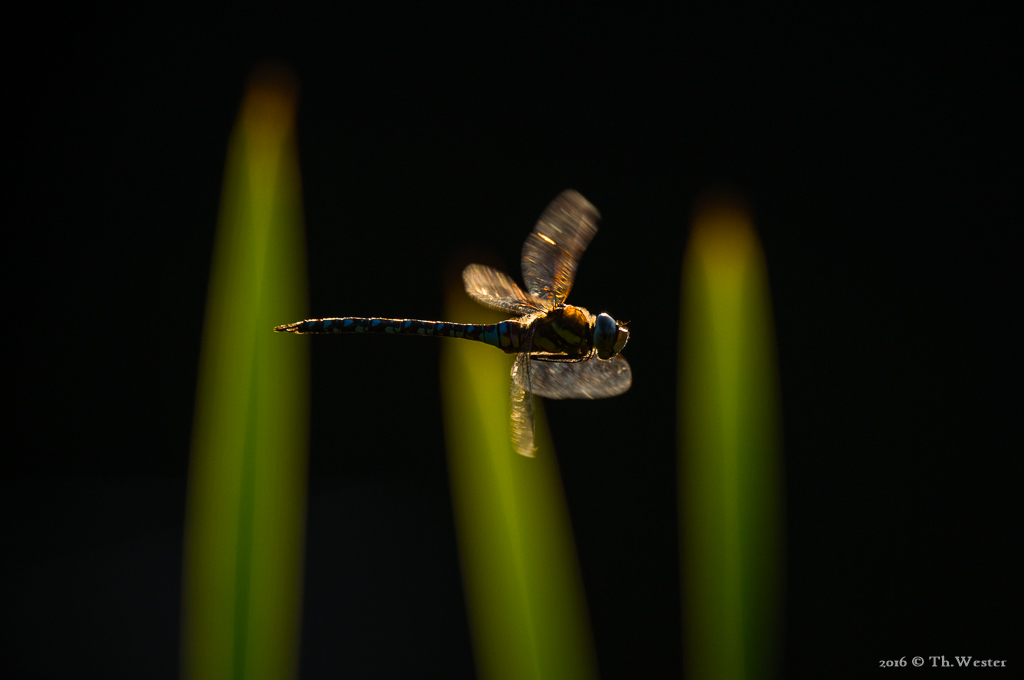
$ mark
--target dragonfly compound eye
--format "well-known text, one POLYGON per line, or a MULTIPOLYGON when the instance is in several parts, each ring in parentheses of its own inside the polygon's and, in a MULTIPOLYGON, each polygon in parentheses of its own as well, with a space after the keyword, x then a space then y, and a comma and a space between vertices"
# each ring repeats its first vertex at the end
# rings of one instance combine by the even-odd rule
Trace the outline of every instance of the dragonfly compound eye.
POLYGON ((606 313, 602 313, 597 316, 594 331, 594 345, 597 350, 598 357, 603 360, 607 360, 613 357, 617 353, 616 344, 618 333, 617 325, 614 319, 606 313))

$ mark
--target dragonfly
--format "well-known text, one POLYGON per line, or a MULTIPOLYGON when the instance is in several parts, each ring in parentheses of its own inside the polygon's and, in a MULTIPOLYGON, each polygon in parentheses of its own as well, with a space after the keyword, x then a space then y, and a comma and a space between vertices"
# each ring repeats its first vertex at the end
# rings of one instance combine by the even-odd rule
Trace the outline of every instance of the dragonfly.
POLYGON ((620 354, 629 339, 628 322, 621 322, 606 313, 592 314, 585 308, 564 304, 573 284, 581 256, 596 233, 600 215, 594 206, 575 190, 565 190, 550 203, 523 244, 521 266, 526 292, 508 275, 484 265, 470 264, 461 274, 467 295, 486 307, 518 315, 514 318, 494 324, 466 324, 410 319, 348 317, 314 319, 276 326, 275 331, 303 334, 326 333, 378 333, 454 337, 486 343, 516 356, 511 372, 510 409, 510 433, 515 450, 526 457, 534 456, 534 423, 532 394, 551 399, 597 399, 619 395, 631 388, 632 374, 629 364, 620 354))

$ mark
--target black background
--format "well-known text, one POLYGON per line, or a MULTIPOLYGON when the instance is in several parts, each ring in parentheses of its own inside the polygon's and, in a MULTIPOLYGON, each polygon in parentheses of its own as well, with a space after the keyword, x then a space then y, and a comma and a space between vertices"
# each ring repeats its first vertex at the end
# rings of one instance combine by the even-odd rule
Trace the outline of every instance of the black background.
MULTIPOLYGON (((5 365, 10 439, 2 460, 4 666, 41 678, 96 668, 109 677, 175 677, 177 670, 181 544, 186 472, 204 304, 227 142, 251 68, 268 57, 289 65, 301 83, 298 136, 309 252, 311 314, 441 318, 443 276, 465 252, 481 253, 518 277, 519 246, 545 205, 564 187, 578 189, 602 211, 601 231, 583 259, 571 302, 631 320, 634 389, 614 401, 547 404, 570 510, 603 678, 680 678, 681 660, 674 451, 676 353, 680 268, 692 204, 707 188, 730 186, 747 197, 763 242, 771 278, 783 401, 786 502, 785 676, 863 677, 883 659, 937 655, 1020 660, 1019 524, 1020 444, 1019 294, 1021 157, 1019 34, 1008 16, 930 7, 926 14, 833 7, 807 12, 726 7, 658 13, 567 2, 546 11, 384 8, 313 15, 279 9, 186 17, 163 9, 141 16, 81 14, 11 21, 7 65, 7 295, 12 346, 5 365)), ((301 677, 472 677, 473 670, 447 485, 435 342, 375 337, 313 338, 313 423, 301 677)))

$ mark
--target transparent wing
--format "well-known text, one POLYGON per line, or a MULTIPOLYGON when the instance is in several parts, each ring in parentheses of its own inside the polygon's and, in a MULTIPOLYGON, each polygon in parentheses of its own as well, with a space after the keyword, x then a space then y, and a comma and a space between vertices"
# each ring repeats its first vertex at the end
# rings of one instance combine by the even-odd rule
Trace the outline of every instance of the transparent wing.
POLYGON ((597 231, 597 222, 600 216, 596 208, 578 193, 572 190, 565 190, 549 204, 523 246, 521 264, 525 284, 528 291, 543 304, 545 310, 552 309, 563 302, 572 288, 578 262, 583 253, 597 231))
POLYGON ((510 277, 487 266, 476 264, 471 264, 465 268, 462 275, 465 288, 468 295, 484 306, 503 311, 515 312, 522 315, 535 313, 545 309, 542 302, 522 291, 510 277))
POLYGON ((626 392, 631 386, 632 376, 629 364, 620 354, 606 361, 595 358, 586 361, 572 362, 531 361, 529 387, 533 394, 552 399, 597 399, 615 396, 626 392))
POLYGON ((530 380, 531 362, 529 358, 529 354, 524 352, 517 355, 511 375, 510 414, 511 435, 516 452, 529 458, 534 456, 533 402, 530 390, 530 380))

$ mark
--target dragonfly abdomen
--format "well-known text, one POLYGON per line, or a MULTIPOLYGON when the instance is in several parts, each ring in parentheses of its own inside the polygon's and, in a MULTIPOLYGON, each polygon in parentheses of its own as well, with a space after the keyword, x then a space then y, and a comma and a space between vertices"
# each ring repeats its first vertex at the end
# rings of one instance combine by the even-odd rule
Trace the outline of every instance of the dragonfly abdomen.
POLYGON ((335 333, 381 333, 451 337, 460 338, 482 342, 499 348, 508 353, 517 352, 525 335, 526 327, 517 321, 506 321, 495 324, 467 324, 409 319, 368 318, 358 317, 342 317, 309 320, 275 327, 274 331, 304 334, 335 333))

